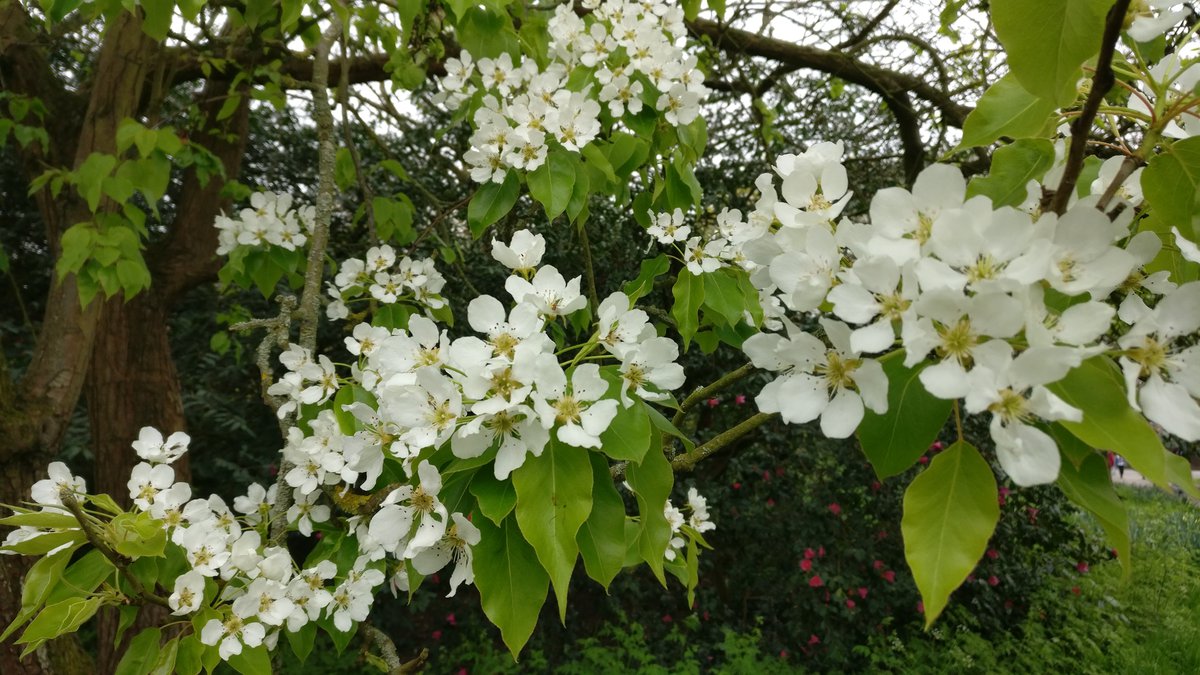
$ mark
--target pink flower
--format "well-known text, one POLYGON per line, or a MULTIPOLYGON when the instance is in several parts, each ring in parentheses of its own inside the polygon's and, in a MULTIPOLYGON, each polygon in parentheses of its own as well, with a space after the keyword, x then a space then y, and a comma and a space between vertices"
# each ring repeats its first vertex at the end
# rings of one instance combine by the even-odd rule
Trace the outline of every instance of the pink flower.
POLYGON ((819 557, 823 557, 827 554, 823 546, 819 546, 817 550, 817 556, 819 557))
POLYGON ((935 451, 940 451, 944 449, 944 444, 940 441, 936 441, 930 445, 930 450, 935 451))
POLYGON ((720 403, 720 399, 715 397, 707 399, 706 404, 711 408, 717 407, 720 403))
POLYGON ((434 640, 439 640, 442 636, 442 631, 440 630, 434 630, 431 634, 431 638, 434 640))
POLYGON ((895 579, 895 572, 891 570, 883 571, 883 578, 889 583, 894 583, 895 579))
POLYGON ((445 618, 446 623, 452 626, 456 626, 456 617, 454 613, 449 613, 445 618))
POLYGON ((741 489, 741 483, 736 481, 731 484, 732 489, 737 490, 741 489))
POLYGON ((808 645, 814 645, 822 643, 820 639, 816 634, 812 634, 808 641, 808 645))
POLYGON ((669 623, 673 622, 673 617, 669 614, 664 614, 661 618, 662 622, 670 624, 669 623))
POLYGON ((872 481, 871 488, 872 492, 878 492, 882 488, 882 484, 879 480, 872 481))
POLYGON ((810 578, 809 582, 810 587, 814 588, 818 588, 824 585, 823 581, 819 575, 815 575, 810 578))
POLYGON ((847 599, 845 602, 848 609, 854 609, 856 606, 856 602, 852 599, 847 599))
POLYGON ((1080 561, 1076 567, 1077 571, 1081 574, 1087 574, 1089 571, 1089 564, 1085 561, 1080 561))
POLYGON ((1001 507, 1005 505, 1007 496, 1012 492, 1007 487, 1001 486, 998 491, 998 503, 1001 507))
POLYGON ((885 563, 881 560, 876 559, 873 563, 874 569, 878 571, 883 569, 885 567, 885 563))
POLYGON ((802 571, 807 572, 811 571, 812 567, 812 559, 804 559, 800 561, 800 567, 802 571))
POLYGON ((919 457, 918 462, 923 465, 927 465, 929 462, 929 458, 926 456, 923 456, 919 457))
POLYGON ((1037 520, 1037 516, 1039 512, 1039 509, 1031 506, 1032 507, 1027 507, 1027 513, 1029 520, 1030 524, 1036 524, 1037 520))
POLYGON ((858 596, 859 594, 860 599, 865 599, 868 594, 868 588, 864 587, 859 587, 857 590, 858 596))
POLYGON ((994 587, 999 585, 1000 581, 996 575, 990 575, 987 581, 989 585, 994 587))
POLYGON ((710 619, 710 614, 708 611, 704 611, 701 616, 702 620, 707 621, 710 619))
POLYGON ((998 559, 999 555, 998 551, 994 549, 988 549, 986 553, 987 557, 993 560, 998 559))
POLYGON ((919 614, 923 614, 925 613, 925 609, 924 605, 922 601, 918 601, 916 607, 917 610, 919 614))
POLYGON ((735 404, 739 406, 746 404, 746 396, 742 394, 737 394, 734 399, 735 404))
POLYGON ((779 653, 779 658, 784 660, 788 659, 790 655, 787 649, 782 649, 779 653))
POLYGON ((762 479, 763 477, 764 482, 770 482, 771 480, 771 472, 767 470, 764 470, 762 474, 762 479))
POLYGON ((804 558, 811 559, 815 557, 816 553, 812 548, 806 548, 804 554, 804 558))
POLYGON ((841 515, 842 509, 838 503, 834 502, 829 504, 828 508, 831 513, 836 516, 841 515))

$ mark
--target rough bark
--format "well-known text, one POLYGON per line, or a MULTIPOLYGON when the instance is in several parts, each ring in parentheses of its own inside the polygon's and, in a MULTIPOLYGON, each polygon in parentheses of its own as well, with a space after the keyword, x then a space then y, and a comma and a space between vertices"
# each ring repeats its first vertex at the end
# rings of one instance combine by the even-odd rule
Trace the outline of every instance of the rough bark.
MULTIPOLYGON (((30 485, 39 478, 58 449, 85 382, 101 307, 99 302, 81 308, 73 278, 52 285, 33 358, 18 383, 10 382, 6 371, 0 403, 0 502, 15 503, 28 499, 30 485)), ((72 166, 78 166, 93 152, 115 152, 117 127, 124 118, 136 116, 148 76, 154 66, 156 44, 143 34, 138 14, 120 14, 108 25, 88 89, 88 102, 76 135, 69 138, 55 137, 54 145, 63 157, 73 157, 72 166)), ((12 39, 29 19, 15 2, 0 0, 0 15, 6 19, 0 51, 0 71, 26 94, 44 98, 51 126, 63 111, 57 110, 56 88, 35 76, 46 61, 38 43, 12 39)), ((0 646, 0 671, 8 675, 91 672, 92 662, 80 649, 73 635, 21 661, 20 649, 8 642, 0 646)), ((63 225, 88 220, 91 215, 77 199, 55 200, 43 193, 37 197, 46 225, 48 244, 57 255, 63 225)), ((0 563, 0 624, 8 625, 19 608, 20 579, 30 561, 4 556, 0 563)))

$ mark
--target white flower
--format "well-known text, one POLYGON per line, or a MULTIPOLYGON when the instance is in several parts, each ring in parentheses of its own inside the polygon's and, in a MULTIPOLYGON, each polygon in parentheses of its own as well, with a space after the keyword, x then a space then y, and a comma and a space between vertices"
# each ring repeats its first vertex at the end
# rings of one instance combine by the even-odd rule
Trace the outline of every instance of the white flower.
POLYGON ((49 506, 62 506, 60 494, 64 489, 77 494, 85 494, 87 490, 86 481, 81 477, 73 475, 64 462, 51 462, 48 467, 48 478, 40 480, 33 485, 31 491, 31 498, 37 504, 49 506))
POLYGON ((262 644, 266 632, 264 626, 260 623, 245 623, 242 618, 232 614, 223 621, 219 619, 210 619, 202 629, 200 637, 202 643, 211 647, 220 643, 219 652, 220 657, 225 660, 242 652, 243 643, 247 646, 256 647, 262 644))
POLYGON ((454 513, 451 517, 453 521, 442 538, 435 544, 417 553, 412 560, 413 566, 419 574, 430 575, 440 570, 453 559, 455 566, 450 581, 450 591, 446 597, 453 597, 461 583, 472 584, 474 579, 471 547, 479 543, 482 533, 461 513, 454 513))
POLYGON ((153 465, 143 462, 135 466, 131 472, 131 476, 127 484, 130 496, 134 504, 143 510, 150 510, 159 492, 168 488, 174 483, 174 471, 170 466, 163 464, 153 465))
POLYGON ((269 626, 278 626, 283 624, 293 610, 294 604, 287 596, 287 587, 275 580, 259 577, 251 582, 245 592, 231 604, 234 615, 246 620, 256 618, 269 626))
POLYGON ((640 343, 627 352, 619 369, 622 377, 621 400, 627 407, 633 403, 628 394, 631 388, 644 400, 664 400, 669 396, 663 392, 673 390, 682 385, 685 379, 683 367, 675 362, 678 357, 678 346, 672 339, 664 337, 654 337, 640 343), (647 390, 647 384, 654 386, 658 391, 647 390))
POLYGON ((299 532, 305 536, 312 536, 313 524, 327 521, 331 515, 330 508, 326 505, 316 505, 315 503, 321 494, 315 491, 306 494, 296 491, 294 495, 294 500, 286 515, 288 523, 296 523, 299 532))
POLYGON ((804 423, 820 417, 821 432, 829 438, 846 438, 854 432, 863 418, 864 406, 881 415, 887 411, 887 379, 879 363, 870 359, 864 359, 850 347, 850 328, 843 323, 822 318, 821 324, 834 348, 828 349, 819 339, 805 332, 795 331, 788 339, 776 334, 760 333, 746 340, 743 349, 756 367, 785 372, 782 376, 767 384, 756 398, 756 403, 762 412, 778 412, 786 423, 804 423))
POLYGON ((668 244, 686 241, 690 234, 692 228, 684 225, 684 214, 682 209, 677 208, 671 213, 650 214, 655 222, 647 230, 648 234, 662 244, 668 244))
POLYGON ((544 237, 524 228, 515 232, 510 243, 506 245, 497 239, 493 239, 491 253, 493 258, 508 268, 523 274, 531 272, 539 265, 546 249, 546 242, 544 237))
POLYGON ((188 560, 194 570, 203 576, 210 577, 217 576, 219 568, 223 566, 230 556, 226 535, 221 531, 199 524, 194 524, 182 532, 177 543, 185 549, 188 560))
POLYGON ((164 441, 161 432, 154 428, 147 426, 140 430, 138 439, 132 443, 132 447, 140 458, 150 463, 172 463, 187 451, 190 440, 190 436, 182 431, 173 433, 164 441))
POLYGON ((427 461, 423 461, 416 467, 421 484, 415 487, 407 485, 393 491, 385 499, 380 509, 371 519, 368 530, 370 537, 379 542, 385 550, 397 553, 398 557, 409 558, 440 540, 446 529, 447 511, 437 497, 442 485, 441 477, 436 468, 427 461), (416 532, 409 536, 415 521, 417 527, 416 532))
POLYGON ((598 365, 591 363, 576 367, 570 378, 570 392, 567 391, 567 379, 560 369, 547 369, 539 379, 537 391, 534 395, 535 406, 545 428, 549 429, 557 425, 557 438, 561 441, 577 447, 597 448, 601 446, 600 436, 608 427, 617 413, 618 403, 612 399, 603 399, 609 385, 600 375, 598 365))
POLYGON ((274 483, 268 489, 257 483, 252 483, 247 489, 246 495, 235 497, 233 504, 234 510, 245 515, 248 523, 255 524, 261 522, 263 516, 275 502, 277 487, 274 483))
POLYGON ((173 592, 167 600, 173 615, 179 616, 194 612, 199 609, 203 600, 205 577, 193 570, 184 573, 176 578, 173 592))
POLYGON ((1136 323, 1118 342, 1124 352, 1120 360, 1127 387, 1130 404, 1167 431, 1186 441, 1200 441, 1200 355, 1200 346, 1194 339, 1200 326, 1200 281, 1193 281, 1179 287, 1165 296, 1152 311, 1136 323))
POLYGON ((726 242, 722 239, 717 239, 703 244, 700 237, 691 237, 685 245, 685 252, 684 257, 688 271, 696 277, 706 273, 714 272, 720 268, 722 255, 726 242))
POLYGON ((1188 8, 1178 0, 1145 0, 1134 5, 1135 9, 1134 19, 1127 30, 1130 37, 1139 42, 1148 42, 1161 35, 1174 25, 1188 16, 1188 8))
POLYGON ((570 314, 586 306, 588 300, 580 294, 580 277, 575 277, 569 282, 552 266, 547 265, 538 269, 531 282, 516 276, 509 276, 505 283, 505 288, 517 303, 529 302, 535 305, 544 315, 553 317, 570 314))
POLYGON ((707 500, 699 494, 695 487, 688 489, 688 505, 691 511, 688 521, 688 525, 700 533, 716 529, 715 523, 711 522, 707 508, 707 500))

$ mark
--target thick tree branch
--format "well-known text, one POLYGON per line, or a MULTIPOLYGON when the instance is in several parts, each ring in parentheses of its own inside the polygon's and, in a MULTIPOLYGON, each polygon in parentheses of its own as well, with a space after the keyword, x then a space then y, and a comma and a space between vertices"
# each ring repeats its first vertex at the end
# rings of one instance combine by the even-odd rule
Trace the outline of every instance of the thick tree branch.
POLYGON ((671 463, 673 471, 692 471, 697 463, 707 458, 766 423, 778 417, 778 413, 766 413, 760 412, 735 426, 719 434, 691 451, 675 458, 671 463))
POLYGON ((725 26, 713 21, 698 19, 687 23, 690 33, 697 38, 708 37, 716 47, 724 51, 770 59, 797 69, 815 70, 833 75, 887 97, 907 93, 930 103, 940 111, 946 124, 960 128, 971 108, 954 101, 948 93, 930 84, 925 79, 863 62, 846 54, 792 43, 725 26))
POLYGON ((1066 212, 1071 197, 1075 190, 1083 165, 1086 147, 1095 118, 1105 96, 1115 83, 1115 75, 1112 68, 1112 62, 1116 46, 1131 0, 1116 0, 1108 13, 1096 68, 1085 105, 1071 125, 1071 140, 1061 181, 1054 193, 1050 207, 1052 211, 1060 215, 1066 212))

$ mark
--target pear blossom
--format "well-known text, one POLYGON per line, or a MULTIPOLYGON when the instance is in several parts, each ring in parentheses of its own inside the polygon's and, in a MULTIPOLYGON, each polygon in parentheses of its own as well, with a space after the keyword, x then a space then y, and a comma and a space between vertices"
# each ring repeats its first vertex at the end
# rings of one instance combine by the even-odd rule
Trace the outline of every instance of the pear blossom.
POLYGON ((155 501, 156 496, 162 491, 170 487, 174 482, 174 471, 170 466, 163 464, 153 465, 142 461, 132 469, 130 478, 127 484, 130 496, 134 504, 143 510, 150 510, 155 501))
POLYGON ((286 513, 288 523, 295 523, 299 532, 306 537, 311 536, 313 529, 313 523, 319 523, 327 521, 331 514, 329 506, 315 504, 320 494, 314 491, 306 494, 296 491, 292 504, 286 513))
POLYGON ((1130 331, 1117 342, 1124 352, 1119 360, 1124 375, 1130 404, 1167 431, 1186 441, 1200 441, 1200 354, 1200 347, 1193 339, 1200 329, 1200 282, 1194 281, 1180 286, 1163 297, 1155 308, 1131 327, 1130 331))
POLYGON ((139 432, 139 438, 132 443, 132 448, 141 459, 147 462, 169 464, 181 457, 187 450, 191 439, 189 435, 181 431, 172 433, 164 442, 162 434, 157 429, 148 426, 142 428, 139 432))
POLYGON ((546 316, 555 317, 570 314, 586 306, 587 300, 580 292, 580 277, 573 277, 569 283, 555 267, 547 265, 539 268, 531 282, 516 276, 507 277, 505 288, 517 303, 528 302, 534 304, 546 316))
POLYGON ((534 407, 546 429, 556 428, 556 438, 567 444, 584 448, 597 448, 601 446, 600 436, 608 427, 617 413, 617 400, 603 398, 609 385, 599 374, 599 365, 588 363, 576 367, 570 377, 569 392, 567 377, 559 368, 547 369, 539 379, 538 388, 534 396, 534 407))
POLYGON ((414 569, 420 574, 430 575, 438 571, 452 561, 456 564, 450 580, 450 591, 446 597, 453 597, 461 583, 473 584, 474 574, 472 567, 472 547, 478 544, 481 538, 481 534, 477 527, 459 512, 451 515, 452 522, 441 539, 433 545, 418 552, 412 559, 414 569))
POLYGON ((73 475, 65 463, 56 461, 49 464, 48 469, 48 478, 37 481, 31 488, 31 498, 35 503, 46 506, 62 506, 61 493, 67 491, 77 494, 83 494, 87 492, 86 481, 81 477, 73 475))
POLYGON ((648 234, 662 244, 668 244, 686 241, 690 235, 691 227, 684 225, 684 214, 682 209, 677 208, 671 213, 650 214, 654 224, 647 229, 648 234))
POLYGON ((210 646, 220 645, 218 651, 221 658, 225 660, 242 652, 243 646, 256 647, 262 644, 266 634, 266 628, 259 622, 246 622, 236 614, 231 614, 223 620, 219 619, 210 619, 201 630, 200 639, 203 644, 210 646))
POLYGON ((497 239, 493 239, 491 253, 493 258, 511 270, 524 274, 532 272, 539 265, 546 251, 546 242, 543 236, 526 229, 522 229, 515 232, 510 243, 506 245, 497 239))
POLYGON ((172 610, 172 615, 181 616, 197 611, 200 607, 203 601, 205 577, 192 570, 182 574, 176 578, 173 592, 168 598, 168 604, 172 610))

